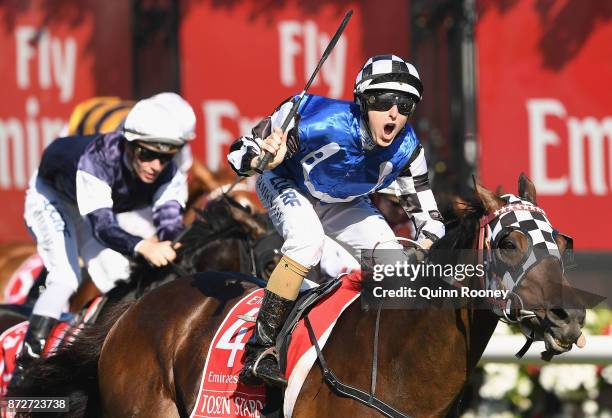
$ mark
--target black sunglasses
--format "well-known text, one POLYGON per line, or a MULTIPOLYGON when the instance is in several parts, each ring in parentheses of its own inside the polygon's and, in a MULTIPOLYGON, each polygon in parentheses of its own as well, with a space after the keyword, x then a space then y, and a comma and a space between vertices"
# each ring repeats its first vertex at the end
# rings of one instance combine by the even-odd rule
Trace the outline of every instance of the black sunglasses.
POLYGON ((161 153, 146 148, 139 145, 134 145, 134 151, 135 155, 140 161, 145 162, 150 162, 157 159, 162 165, 167 163, 174 158, 175 154, 161 153))
POLYGON ((381 111, 387 111, 391 109, 393 105, 397 105, 399 113, 405 116, 409 116, 413 113, 415 106, 415 100, 409 96, 395 92, 390 92, 386 91, 384 92, 376 92, 369 94, 364 94, 364 98, 367 105, 368 110, 381 111))

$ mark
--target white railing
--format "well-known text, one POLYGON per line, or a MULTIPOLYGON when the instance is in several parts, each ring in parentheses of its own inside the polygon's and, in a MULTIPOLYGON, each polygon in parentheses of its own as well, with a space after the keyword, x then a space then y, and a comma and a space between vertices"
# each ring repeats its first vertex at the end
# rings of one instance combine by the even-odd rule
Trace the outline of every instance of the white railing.
MULTIPOLYGON (((540 353, 544 350, 544 343, 541 341, 534 342, 522 359, 517 359, 515 355, 523 346, 525 342, 525 337, 518 335, 494 335, 487 346, 481 360, 481 363, 487 362, 506 363, 540 363, 544 364, 540 357, 540 353)), ((571 351, 553 358, 552 363, 581 363, 604 364, 612 364, 612 336, 586 336, 586 346, 580 349, 574 345, 571 351)))

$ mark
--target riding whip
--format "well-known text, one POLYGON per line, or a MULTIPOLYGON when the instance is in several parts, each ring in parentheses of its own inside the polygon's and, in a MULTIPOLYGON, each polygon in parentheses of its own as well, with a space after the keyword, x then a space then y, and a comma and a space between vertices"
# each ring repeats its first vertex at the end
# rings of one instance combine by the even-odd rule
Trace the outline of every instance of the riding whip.
MULTIPOLYGON (((291 121, 297 112, 299 106, 305 94, 314 80, 322 65, 326 60, 335 46, 352 15, 353 11, 349 10, 346 14, 339 27, 327 46, 320 59, 309 80, 301 93, 294 101, 291 110, 285 119, 281 127, 283 134, 291 121)), ((261 174, 267 166, 272 158, 272 154, 265 150, 265 154, 254 169, 256 172, 261 174)))
MULTIPOLYGON (((334 48, 352 15, 353 11, 349 10, 344 17, 340 25, 328 44, 311 76, 300 95, 293 101, 293 105, 290 111, 284 120, 281 129, 284 133, 290 122, 294 117, 304 96, 311 85, 323 64, 331 53, 334 48)), ((254 169, 257 173, 261 174, 268 165, 272 158, 272 154, 266 150, 262 159, 261 158, 258 164, 254 169)), ((226 193, 230 193, 232 190, 243 178, 243 176, 235 181, 226 193)))

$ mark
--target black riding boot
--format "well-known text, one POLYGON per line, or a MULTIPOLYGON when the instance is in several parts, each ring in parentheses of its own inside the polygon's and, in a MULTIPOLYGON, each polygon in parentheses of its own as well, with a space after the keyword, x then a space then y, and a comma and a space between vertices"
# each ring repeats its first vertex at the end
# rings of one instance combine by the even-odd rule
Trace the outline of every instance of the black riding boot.
POLYGON ((287 384, 287 380, 279 368, 277 355, 273 350, 276 343, 276 338, 286 319, 295 301, 286 299, 266 289, 260 310, 257 319, 254 333, 246 344, 245 363, 239 377, 240 382, 250 386, 262 384, 284 388, 287 384))
POLYGON ((34 359, 39 358, 43 351, 49 334, 58 321, 54 318, 36 315, 32 315, 30 321, 28 329, 25 335, 21 352, 17 360, 15 369, 13 373, 11 381, 9 385, 9 390, 20 386, 24 380, 24 371, 34 359))

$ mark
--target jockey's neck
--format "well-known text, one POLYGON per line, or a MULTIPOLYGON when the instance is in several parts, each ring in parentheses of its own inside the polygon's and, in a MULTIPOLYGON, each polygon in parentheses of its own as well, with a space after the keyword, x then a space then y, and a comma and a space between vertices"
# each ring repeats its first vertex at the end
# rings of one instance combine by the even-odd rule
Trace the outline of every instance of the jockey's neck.
POLYGON ((369 127, 366 123, 363 116, 360 119, 360 134, 363 150, 369 151, 375 148, 376 144, 374 140, 371 135, 369 127))

